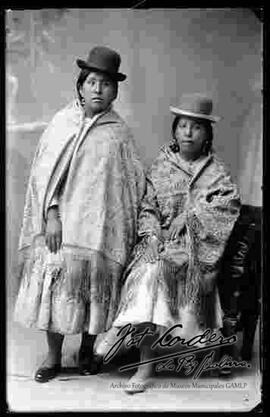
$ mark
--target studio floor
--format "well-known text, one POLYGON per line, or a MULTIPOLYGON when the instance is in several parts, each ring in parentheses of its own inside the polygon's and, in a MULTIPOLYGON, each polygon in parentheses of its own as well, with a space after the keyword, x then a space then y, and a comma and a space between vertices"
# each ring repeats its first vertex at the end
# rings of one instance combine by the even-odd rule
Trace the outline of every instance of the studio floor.
MULTIPOLYGON (((196 381, 182 373, 169 372, 161 373, 151 379, 151 385, 146 392, 133 395, 126 394, 123 389, 134 371, 119 372, 119 359, 115 362, 105 365, 102 373, 94 376, 81 376, 77 373, 76 364, 76 354, 80 341, 80 336, 70 336, 65 339, 63 350, 63 372, 54 379, 47 383, 41 384, 34 381, 33 376, 35 371, 46 355, 45 333, 23 328, 19 325, 13 323, 9 328, 7 348, 7 376, 6 380, 7 406, 10 412, 42 412, 73 411, 71 412, 111 411, 248 411, 256 407, 261 402, 261 375, 259 355, 259 328, 257 331, 254 346, 254 353, 250 369, 245 368, 235 369, 231 377, 223 378, 217 375, 213 376, 203 374, 196 381)), ((241 345, 241 332, 237 344, 241 345)), ((127 364, 128 357, 124 356, 127 364)))

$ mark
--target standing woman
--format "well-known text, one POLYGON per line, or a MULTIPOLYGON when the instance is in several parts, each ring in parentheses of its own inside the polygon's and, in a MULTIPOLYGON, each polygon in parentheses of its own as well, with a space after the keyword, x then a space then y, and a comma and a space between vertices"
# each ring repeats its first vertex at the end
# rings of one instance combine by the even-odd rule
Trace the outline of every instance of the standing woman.
MULTIPOLYGON (((216 277, 225 246, 239 213, 240 205, 238 191, 222 161, 217 157, 212 148, 213 133, 212 123, 218 122, 218 118, 212 115, 212 100, 202 94, 184 95, 179 106, 170 108, 175 117, 172 127, 173 142, 164 145, 149 171, 147 178, 147 189, 140 212, 138 234, 140 241, 135 247, 133 259, 126 272, 127 277, 123 290, 118 313, 113 325, 117 334, 118 328, 128 324, 154 327, 157 332, 162 331, 176 324, 183 324, 179 335, 187 339, 201 333, 208 328, 215 329, 222 327, 222 314, 216 284, 216 277)), ((147 380, 152 374, 153 366, 150 362, 139 366, 126 391, 132 393, 143 391, 147 380)), ((148 336, 148 342, 140 344, 141 362, 151 359, 153 355, 149 338, 153 336, 148 336)), ((111 346, 110 339, 103 346, 103 352, 111 346)))
POLYGON ((35 381, 46 382, 55 377, 61 370, 61 352, 64 335, 82 333, 82 339, 79 354, 79 368, 81 374, 96 374, 99 370, 100 361, 92 352, 97 334, 104 332, 112 325, 119 302, 121 275, 135 241, 138 209, 145 187, 143 168, 136 154, 132 136, 129 129, 121 117, 113 110, 112 105, 118 94, 118 82, 125 79, 126 75, 118 72, 121 60, 119 54, 107 47, 97 46, 90 51, 87 61, 78 59, 77 63, 81 70, 76 84, 78 98, 56 114, 41 138, 32 165, 27 192, 19 248, 22 260, 22 279, 15 307, 15 319, 28 327, 34 327, 47 332, 48 354, 44 362, 35 374, 35 381))

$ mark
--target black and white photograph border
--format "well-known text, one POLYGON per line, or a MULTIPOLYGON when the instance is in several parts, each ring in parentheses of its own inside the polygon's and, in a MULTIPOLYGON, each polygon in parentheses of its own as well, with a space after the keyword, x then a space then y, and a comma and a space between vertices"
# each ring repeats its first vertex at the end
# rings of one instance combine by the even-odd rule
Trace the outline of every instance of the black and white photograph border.
MULTIPOLYGON (((262 298, 261 246, 263 129, 263 8, 200 8, 166 9, 121 8, 109 9, 88 8, 36 9, 5 9, 6 41, 6 207, 7 218, 6 293, 7 314, 6 373, 6 402, 9 412, 59 412, 126 411, 174 411, 178 412, 249 411, 260 405, 262 398, 262 298), (227 165, 239 189, 242 208, 238 232, 248 231, 243 239, 248 239, 248 253, 240 266, 241 274, 240 284, 229 295, 231 305, 237 305, 237 315, 232 332, 223 326, 220 337, 234 341, 226 352, 235 363, 230 366, 216 366, 194 377, 195 370, 188 372, 187 362, 177 369, 176 362, 155 362, 155 372, 143 391, 132 395, 127 395, 127 388, 134 369, 121 370, 139 359, 139 343, 127 346, 124 342, 116 354, 108 361, 104 361, 101 371, 94 375, 79 375, 78 370, 78 355, 81 337, 79 333, 65 336, 62 351, 62 370, 56 377, 42 384, 35 381, 35 373, 46 356, 46 332, 34 328, 26 328, 14 320, 14 308, 18 294, 18 250, 27 187, 31 166, 39 139, 57 111, 66 106, 76 97, 76 82, 79 73, 76 58, 84 59, 95 45, 104 45, 120 53, 121 61, 120 72, 127 75, 127 79, 119 84, 117 99, 113 106, 131 129, 139 156, 146 171, 158 155, 160 148, 171 139, 171 128, 173 116, 169 106, 178 107, 179 97, 186 93, 202 92, 213 98, 213 114, 222 117, 214 126, 214 149, 227 165)), ((230 248, 226 247, 224 264, 223 279, 230 275, 230 248)), ((160 348, 158 356, 183 351, 176 345, 174 349, 160 348)), ((201 364, 212 349, 196 353, 196 360, 201 364)), ((220 295, 225 299, 228 290, 221 278, 220 295)), ((106 333, 97 336, 96 347, 103 341, 106 333)), ((219 361, 219 348, 214 348, 215 362, 219 361)), ((121 337, 114 334, 112 345, 121 337)))

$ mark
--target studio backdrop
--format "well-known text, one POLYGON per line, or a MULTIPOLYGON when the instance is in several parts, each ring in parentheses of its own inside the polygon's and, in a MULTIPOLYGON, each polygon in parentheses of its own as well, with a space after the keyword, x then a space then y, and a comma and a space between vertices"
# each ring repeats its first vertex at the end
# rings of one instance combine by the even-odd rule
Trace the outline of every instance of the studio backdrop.
POLYGON ((119 85, 119 96, 114 106, 132 129, 140 156, 147 167, 157 155, 160 146, 170 139, 172 118, 168 105, 176 104, 181 93, 205 92, 213 97, 215 114, 222 116, 214 131, 214 147, 227 164, 240 188, 243 203, 259 207, 262 203, 261 191, 262 173, 262 23, 249 8, 223 9, 171 9, 161 10, 89 9, 11 10, 6 13, 7 44, 6 55, 6 90, 7 114, 6 139, 7 161, 7 276, 8 304, 11 310, 14 300, 13 275, 16 268, 18 239, 21 226, 25 193, 33 155, 40 135, 56 111, 71 101, 76 95, 75 85, 79 70, 76 64, 77 57, 85 59, 93 45, 106 45, 118 51, 122 57, 121 70, 128 78, 119 85))

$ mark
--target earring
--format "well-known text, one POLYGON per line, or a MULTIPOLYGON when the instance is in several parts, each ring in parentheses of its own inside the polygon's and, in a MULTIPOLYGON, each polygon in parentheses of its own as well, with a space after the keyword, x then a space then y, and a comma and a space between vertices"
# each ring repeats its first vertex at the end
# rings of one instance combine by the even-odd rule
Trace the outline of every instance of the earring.
POLYGON ((80 99, 82 107, 86 106, 85 105, 85 98, 83 97, 81 97, 81 101, 80 99))
POLYGON ((180 150, 179 144, 178 144, 177 140, 172 140, 170 144, 169 145, 169 146, 173 153, 178 153, 180 150))
POLYGON ((208 140, 204 142, 203 149, 202 149, 205 154, 209 153, 209 147, 210 143, 208 140))

